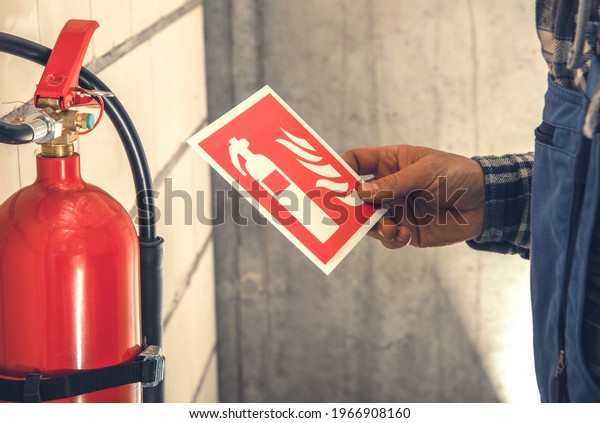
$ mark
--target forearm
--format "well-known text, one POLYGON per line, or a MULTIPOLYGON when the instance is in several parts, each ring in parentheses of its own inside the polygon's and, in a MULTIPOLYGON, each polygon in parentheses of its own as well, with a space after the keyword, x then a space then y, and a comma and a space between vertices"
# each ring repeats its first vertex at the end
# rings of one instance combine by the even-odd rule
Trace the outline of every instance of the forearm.
POLYGON ((529 258, 530 238, 530 206, 531 180, 533 169, 534 153, 491 156, 473 157, 483 169, 485 186, 485 218, 483 231, 479 237, 467 242, 470 247, 479 250, 511 254, 518 254, 525 258, 529 258))

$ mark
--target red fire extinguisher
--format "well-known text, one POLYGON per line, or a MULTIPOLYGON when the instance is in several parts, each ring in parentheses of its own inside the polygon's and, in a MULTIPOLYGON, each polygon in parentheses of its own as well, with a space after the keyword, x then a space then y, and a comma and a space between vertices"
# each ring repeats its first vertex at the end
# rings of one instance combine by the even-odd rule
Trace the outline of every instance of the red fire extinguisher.
POLYGON ((128 214, 120 204, 103 190, 83 180, 80 173, 80 155, 74 152, 73 142, 83 133, 95 128, 93 115, 80 112, 77 107, 97 103, 103 110, 102 94, 78 87, 79 74, 87 46, 98 24, 93 21, 71 20, 63 28, 35 93, 34 102, 39 109, 34 118, 24 121, 34 132, 44 132, 43 138, 35 141, 41 144, 41 153, 37 157, 37 178, 34 183, 16 192, 0 206, 0 400, 17 401, 133 402, 141 401, 142 386, 155 386, 162 378, 162 358, 154 346, 146 349, 142 344, 140 316, 140 251, 136 231, 128 214))

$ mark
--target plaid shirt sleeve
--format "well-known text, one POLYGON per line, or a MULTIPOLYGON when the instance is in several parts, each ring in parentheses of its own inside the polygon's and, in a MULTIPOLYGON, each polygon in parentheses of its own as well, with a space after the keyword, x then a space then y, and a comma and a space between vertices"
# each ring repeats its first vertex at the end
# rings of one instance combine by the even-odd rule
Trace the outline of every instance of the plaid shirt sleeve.
POLYGON ((472 249, 509 254, 518 254, 525 258, 529 259, 530 239, 530 200, 534 153, 516 154, 500 156, 493 156, 473 157, 483 169, 485 186, 485 220, 483 232, 477 239, 466 241, 472 249))

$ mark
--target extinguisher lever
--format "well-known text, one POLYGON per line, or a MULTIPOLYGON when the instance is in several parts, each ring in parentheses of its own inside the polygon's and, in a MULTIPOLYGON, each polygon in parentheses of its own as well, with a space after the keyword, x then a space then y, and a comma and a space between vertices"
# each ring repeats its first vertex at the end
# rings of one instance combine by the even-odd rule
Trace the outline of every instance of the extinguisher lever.
POLYGON ((79 75, 85 54, 94 31, 100 25, 94 20, 77 20, 73 19, 67 22, 60 33, 43 73, 34 95, 34 102, 36 107, 51 107, 55 109, 68 110, 72 105, 83 104, 90 102, 90 97, 80 97, 75 90, 78 84, 79 75))

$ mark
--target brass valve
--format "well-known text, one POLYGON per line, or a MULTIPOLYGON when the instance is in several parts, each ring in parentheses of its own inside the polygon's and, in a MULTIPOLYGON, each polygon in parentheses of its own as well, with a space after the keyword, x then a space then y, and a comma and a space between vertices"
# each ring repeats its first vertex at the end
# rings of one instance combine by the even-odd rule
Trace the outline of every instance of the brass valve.
POLYGON ((51 117, 62 124, 62 132, 60 136, 50 141, 41 144, 42 151, 41 154, 45 157, 68 157, 74 155, 74 148, 73 143, 78 140, 78 130, 81 129, 85 130, 93 128, 94 124, 94 115, 89 113, 81 113, 74 110, 66 110, 53 113, 51 117))
POLYGON ((52 157, 56 158, 61 157, 71 157, 74 153, 74 147, 73 143, 79 138, 76 132, 64 132, 60 137, 53 140, 45 143, 41 145, 41 152, 42 156, 47 157, 52 157))

